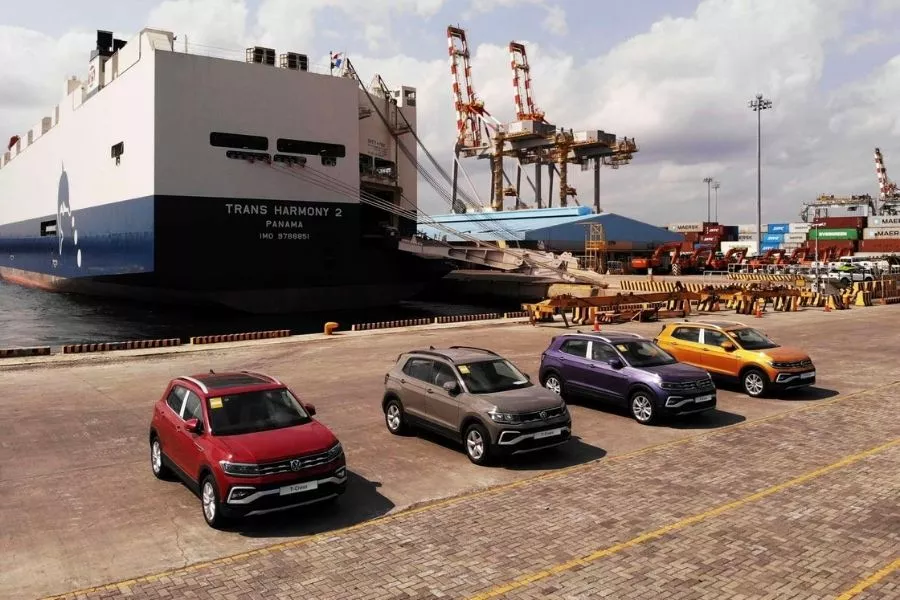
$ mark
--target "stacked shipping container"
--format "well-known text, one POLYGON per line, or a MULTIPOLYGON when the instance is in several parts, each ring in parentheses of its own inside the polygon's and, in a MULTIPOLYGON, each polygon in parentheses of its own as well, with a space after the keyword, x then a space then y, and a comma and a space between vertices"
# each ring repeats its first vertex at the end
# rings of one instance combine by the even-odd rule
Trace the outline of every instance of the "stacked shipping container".
POLYGON ((860 253, 891 253, 900 252, 900 216, 875 216, 869 218, 868 227, 862 230, 862 235, 858 247, 860 253))

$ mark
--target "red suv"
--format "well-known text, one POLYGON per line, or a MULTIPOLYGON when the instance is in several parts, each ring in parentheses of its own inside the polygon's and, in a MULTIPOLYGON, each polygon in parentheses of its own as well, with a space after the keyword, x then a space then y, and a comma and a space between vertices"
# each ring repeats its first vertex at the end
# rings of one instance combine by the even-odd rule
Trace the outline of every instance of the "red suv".
POLYGON ((182 479, 200 496, 205 520, 211 527, 220 527, 228 518, 261 514, 334 499, 344 492, 347 482, 346 460, 341 444, 329 429, 314 419, 315 407, 301 403, 288 387, 274 377, 247 371, 220 373, 178 377, 172 380, 154 408, 149 435, 152 471, 157 478, 166 479, 173 473, 182 479))

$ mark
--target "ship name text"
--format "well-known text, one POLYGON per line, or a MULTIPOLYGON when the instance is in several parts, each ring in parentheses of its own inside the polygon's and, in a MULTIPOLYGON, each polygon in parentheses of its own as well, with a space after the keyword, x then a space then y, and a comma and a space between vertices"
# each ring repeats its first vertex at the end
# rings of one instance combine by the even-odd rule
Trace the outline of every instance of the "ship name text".
POLYGON ((267 216, 271 214, 275 216, 302 217, 333 217, 342 218, 342 208, 308 206, 296 205, 284 205, 278 204, 271 206, 264 204, 226 203, 225 206, 228 214, 235 215, 250 215, 267 216))

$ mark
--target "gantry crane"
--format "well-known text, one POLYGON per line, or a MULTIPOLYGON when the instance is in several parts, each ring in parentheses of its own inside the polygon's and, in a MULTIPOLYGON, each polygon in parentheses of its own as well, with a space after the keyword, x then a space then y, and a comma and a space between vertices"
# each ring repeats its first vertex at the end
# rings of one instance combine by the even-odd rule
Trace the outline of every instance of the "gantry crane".
POLYGON ((876 172, 879 185, 879 199, 880 203, 879 214, 897 215, 900 210, 900 192, 896 183, 890 180, 887 175, 881 151, 876 147, 874 153, 876 172))

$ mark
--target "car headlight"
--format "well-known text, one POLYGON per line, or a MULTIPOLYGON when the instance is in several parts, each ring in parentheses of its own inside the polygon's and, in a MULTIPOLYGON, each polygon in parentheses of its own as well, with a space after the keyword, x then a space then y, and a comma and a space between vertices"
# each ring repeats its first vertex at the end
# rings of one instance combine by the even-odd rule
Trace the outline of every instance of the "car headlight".
POLYGON ((343 454, 343 449, 341 443, 337 442, 334 446, 327 451, 328 457, 331 461, 336 458, 343 454))
POLYGON ((246 477, 255 477, 260 475, 259 470, 259 465, 247 463, 236 463, 222 460, 220 464, 225 473, 233 476, 246 477))
POLYGON ((494 422, 501 423, 514 423, 518 421, 518 415, 513 414, 509 413, 504 413, 492 411, 488 413, 491 418, 494 422))

